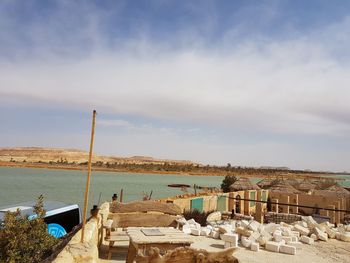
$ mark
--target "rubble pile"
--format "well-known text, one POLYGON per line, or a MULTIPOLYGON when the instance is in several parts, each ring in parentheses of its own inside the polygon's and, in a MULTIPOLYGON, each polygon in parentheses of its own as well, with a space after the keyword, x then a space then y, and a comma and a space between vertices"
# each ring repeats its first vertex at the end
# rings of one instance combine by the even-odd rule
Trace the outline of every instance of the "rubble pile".
MULTIPOLYGON (((341 241, 350 242, 350 225, 339 224, 336 226, 328 222, 318 223, 310 216, 306 217, 301 217, 301 220, 290 224, 282 222, 278 224, 274 223, 262 224, 254 220, 222 220, 208 221, 206 226, 203 227, 192 219, 186 221, 184 218, 177 221, 182 227, 183 232, 197 236, 204 236, 216 239, 222 239, 225 243, 225 248, 232 247, 238 247, 238 244, 253 251, 259 251, 261 247, 269 251, 294 255, 305 245, 313 245, 315 241, 322 241, 326 242, 330 239, 337 239, 341 241)), ((219 220, 220 216, 217 213, 207 218, 211 219, 214 218, 219 220)))

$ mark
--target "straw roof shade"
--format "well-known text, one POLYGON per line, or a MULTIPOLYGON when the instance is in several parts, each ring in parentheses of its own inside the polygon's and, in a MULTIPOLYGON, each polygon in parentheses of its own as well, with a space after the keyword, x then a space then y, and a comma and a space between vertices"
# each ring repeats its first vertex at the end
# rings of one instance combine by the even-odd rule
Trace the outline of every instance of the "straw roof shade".
POLYGON ((336 185, 331 186, 324 190, 314 190, 313 193, 315 195, 330 196, 342 198, 345 197, 345 198, 350 197, 350 192, 344 188, 338 185, 339 184, 334 184, 336 185))
POLYGON ((261 188, 256 185, 251 183, 251 182, 248 178, 240 177, 238 180, 229 187, 230 189, 230 191, 234 191, 251 190, 257 190, 261 188))
POLYGON ((292 186, 287 182, 284 180, 278 180, 273 186, 268 189, 273 192, 291 193, 295 193, 296 194, 301 192, 299 191, 292 186))
POLYGON ((311 190, 314 190, 317 186, 317 184, 315 184, 307 180, 305 180, 297 186, 297 189, 301 191, 307 192, 311 190))
POLYGON ((285 179, 286 182, 292 186, 295 187, 300 184, 300 181, 296 180, 298 179, 292 178, 289 178, 285 179))
POLYGON ((269 178, 265 178, 261 180, 257 183, 257 186, 263 189, 267 188, 272 186, 273 182, 273 180, 269 178))

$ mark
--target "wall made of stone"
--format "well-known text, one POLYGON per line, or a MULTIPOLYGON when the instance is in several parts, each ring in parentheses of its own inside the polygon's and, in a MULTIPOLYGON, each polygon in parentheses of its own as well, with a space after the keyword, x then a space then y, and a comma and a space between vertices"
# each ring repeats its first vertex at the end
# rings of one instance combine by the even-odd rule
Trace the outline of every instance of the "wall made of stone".
POLYGON ((106 220, 109 212, 109 203, 105 202, 100 207, 99 217, 97 219, 93 218, 88 221, 85 226, 84 237, 84 241, 85 242, 81 243, 81 230, 78 231, 72 238, 63 250, 61 251, 53 262, 56 263, 97 263, 98 261, 99 230, 101 229, 102 224, 102 220, 106 220))

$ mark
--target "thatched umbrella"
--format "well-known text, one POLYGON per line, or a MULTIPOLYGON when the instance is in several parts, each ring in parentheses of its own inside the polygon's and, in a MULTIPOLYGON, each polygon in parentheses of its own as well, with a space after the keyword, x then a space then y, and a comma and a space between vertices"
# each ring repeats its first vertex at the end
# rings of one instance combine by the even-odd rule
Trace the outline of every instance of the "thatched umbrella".
POLYGON ((315 195, 330 196, 342 198, 346 198, 350 197, 350 192, 344 188, 337 184, 331 186, 326 189, 322 190, 314 190, 313 193, 315 195))
POLYGON ((257 183, 257 187, 258 186, 263 189, 267 188, 272 186, 274 180, 273 180, 269 178, 265 178, 261 180, 257 183))
POLYGON ((238 180, 229 187, 232 192, 236 191, 249 190, 257 190, 261 188, 256 185, 251 183, 251 182, 248 178, 240 177, 238 180))
POLYGON ((279 180, 272 186, 268 189, 272 192, 292 193, 294 193, 296 194, 301 192, 299 191, 292 186, 287 182, 284 180, 279 180))
POLYGON ((304 181, 299 184, 296 188, 301 191, 306 192, 311 191, 309 190, 314 190, 317 186, 317 184, 313 183, 306 179, 304 181))

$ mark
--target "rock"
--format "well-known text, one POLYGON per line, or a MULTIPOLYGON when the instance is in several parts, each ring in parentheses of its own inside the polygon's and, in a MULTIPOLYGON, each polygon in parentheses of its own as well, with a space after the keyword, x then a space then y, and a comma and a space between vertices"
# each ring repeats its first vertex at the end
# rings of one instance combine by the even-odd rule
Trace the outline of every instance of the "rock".
POLYGON ((252 233, 252 231, 242 227, 237 227, 235 230, 236 233, 246 237, 249 237, 252 233))
POLYGON ((211 231, 212 231, 212 229, 207 227, 201 227, 200 234, 202 236, 209 236, 211 231))
POLYGON ((252 221, 251 221, 247 227, 249 229, 255 232, 258 231, 259 227, 260 227, 260 223, 254 220, 252 221))
POLYGON ((302 249, 303 243, 299 242, 288 242, 287 245, 292 246, 299 250, 300 249, 302 249))
POLYGON ((253 243, 254 242, 260 237, 260 233, 258 232, 253 232, 249 238, 249 241, 250 239, 253 243))
POLYGON ((305 236, 301 236, 300 241, 306 244, 310 244, 308 245, 314 244, 314 239, 310 237, 305 236))
POLYGON ((218 227, 220 234, 231 233, 232 229, 232 226, 230 225, 222 225, 218 227))
POLYGON ((267 241, 269 242, 266 242, 265 249, 269 251, 275 252, 279 252, 280 244, 276 242, 271 241, 267 241))
POLYGON ((182 231, 187 234, 191 234, 191 229, 189 224, 187 224, 182 227, 182 231))
POLYGON ((280 245, 279 250, 280 253, 288 254, 293 255, 297 254, 296 253, 296 247, 288 245, 280 245))
POLYGON ((342 232, 344 233, 340 233, 340 240, 344 241, 345 242, 350 242, 350 232, 342 232))
POLYGON ((226 233, 226 234, 221 235, 221 239, 226 242, 237 243, 238 241, 238 234, 230 234, 226 233))
POLYGON ((259 250, 259 244, 255 242, 251 243, 251 250, 254 251, 258 252, 259 250))
POLYGON ((246 248, 250 247, 252 242, 251 243, 251 239, 250 241, 247 237, 242 236, 241 239, 241 244, 246 248))
POLYGON ((328 241, 328 237, 327 233, 323 232, 317 227, 314 229, 316 236, 317 234, 318 239, 322 240, 323 241, 328 241))
POLYGON ((245 228, 248 227, 249 223, 247 220, 241 220, 241 226, 245 228))
POLYGON ((191 234, 196 236, 200 236, 201 232, 201 230, 197 229, 191 228, 191 234))
POLYGON ((309 229, 299 225, 295 225, 293 230, 296 231, 297 231, 302 235, 307 235, 305 236, 309 235, 310 231, 309 229))
POLYGON ((221 220, 222 215, 221 212, 217 211, 218 212, 214 212, 208 215, 206 220, 209 222, 213 221, 217 221, 221 220))
POLYGON ((336 231, 335 231, 329 227, 327 225, 325 228, 326 233, 327 233, 329 238, 333 239, 336 238, 336 231))
POLYGON ((318 240, 318 238, 315 234, 311 234, 310 236, 313 240, 314 238, 314 241, 318 240))

